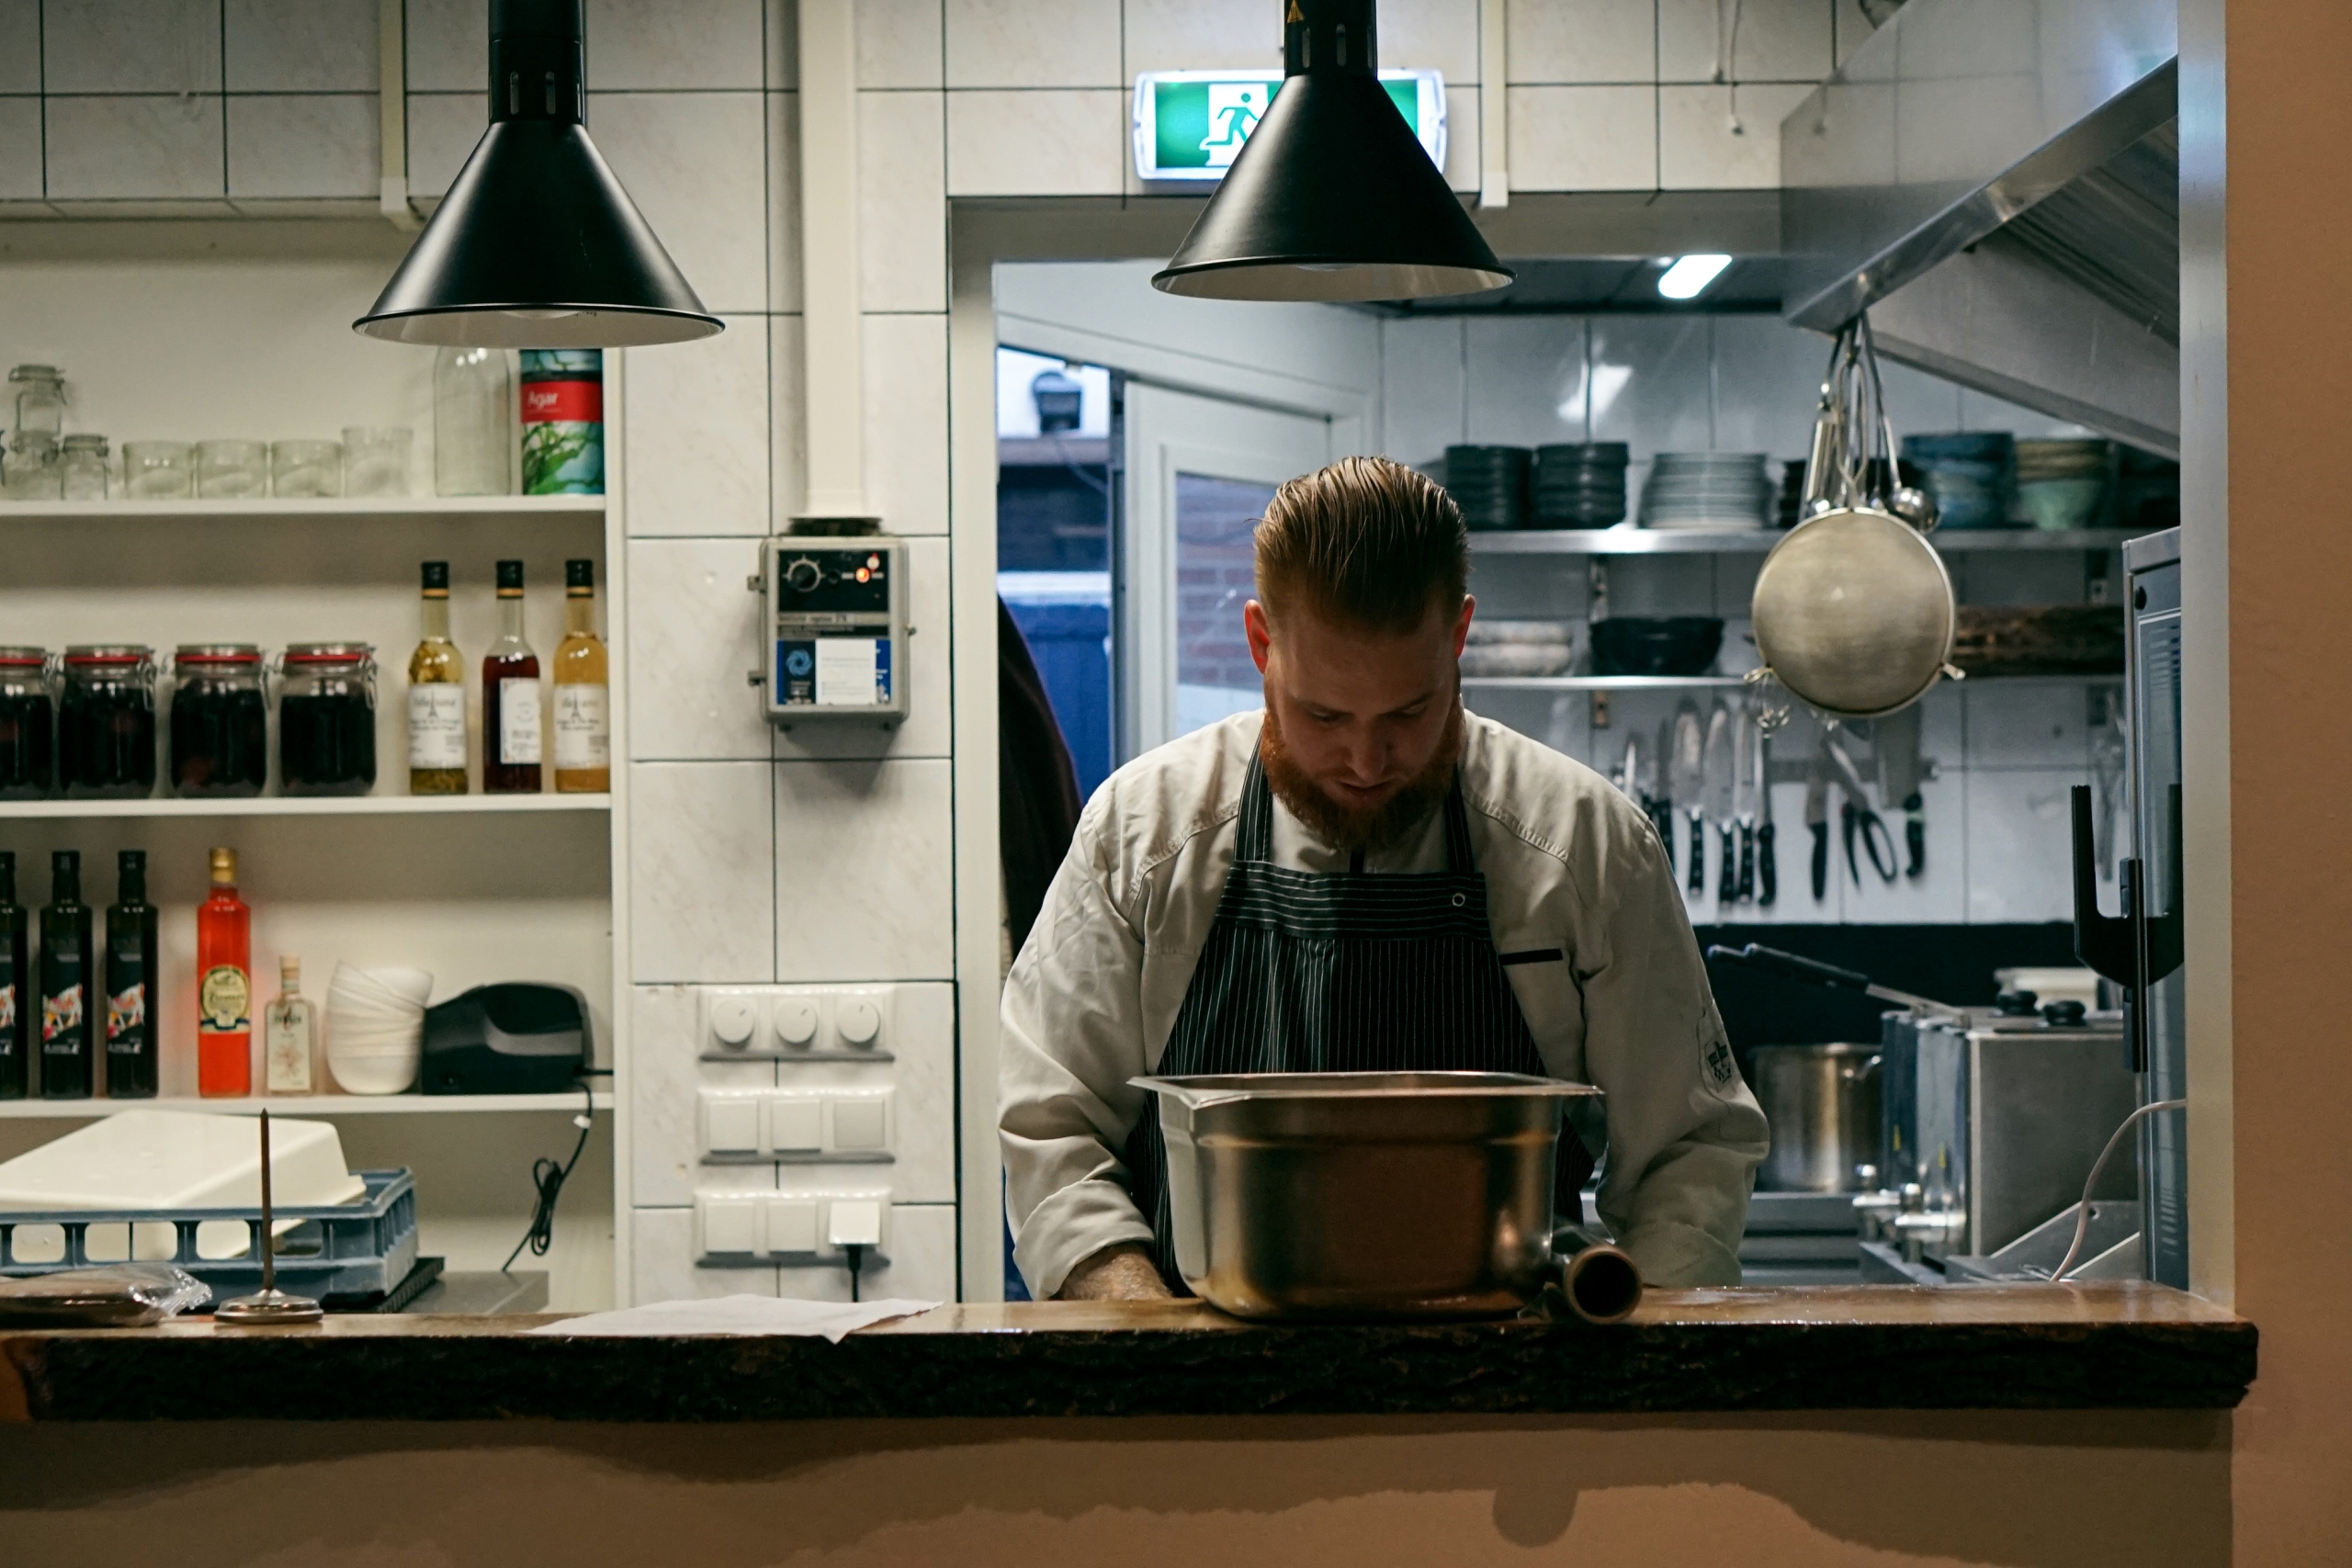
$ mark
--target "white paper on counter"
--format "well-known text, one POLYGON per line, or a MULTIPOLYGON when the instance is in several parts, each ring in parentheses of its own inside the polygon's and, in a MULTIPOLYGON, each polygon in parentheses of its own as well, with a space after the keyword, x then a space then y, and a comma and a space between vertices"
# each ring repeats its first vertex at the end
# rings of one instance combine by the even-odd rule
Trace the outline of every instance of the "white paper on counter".
POLYGON ((749 1336, 822 1336, 836 1344, 850 1332, 891 1319, 925 1313, 943 1304, 935 1301, 885 1299, 856 1303, 813 1301, 737 1294, 713 1299, 664 1302, 570 1318, 526 1330, 532 1335, 605 1337, 749 1336))

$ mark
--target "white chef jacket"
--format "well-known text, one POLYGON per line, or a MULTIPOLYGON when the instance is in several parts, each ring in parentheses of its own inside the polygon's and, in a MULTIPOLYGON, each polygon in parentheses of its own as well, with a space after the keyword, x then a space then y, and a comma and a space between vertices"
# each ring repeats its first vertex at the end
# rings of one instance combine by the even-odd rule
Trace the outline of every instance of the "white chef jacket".
MULTIPOLYGON (((1671 867, 1646 815, 1589 768, 1493 721, 1465 713, 1461 784, 1498 953, 1558 950, 1559 961, 1513 963, 1507 970, 1529 1029, 1550 1073, 1605 1089, 1608 1153, 1598 1203, 1604 1222, 1657 1285, 1735 1284, 1752 1173, 1768 1150, 1767 1122, 1736 1070, 1671 867)), ((1052 1297, 1075 1265, 1103 1247, 1152 1235, 1130 1196, 1124 1151, 1147 1100, 1128 1080, 1154 1070, 1171 1032, 1235 858, 1241 791, 1261 736, 1261 712, 1237 715, 1150 751, 1117 771, 1095 792, 1002 993, 999 1125, 1017 1265, 1037 1296, 1052 1297)), ((1275 863, 1320 874, 1347 871, 1350 853, 1317 840, 1275 796, 1272 842, 1275 863)), ((1374 874, 1444 870, 1443 813, 1435 811, 1413 840, 1367 860, 1374 874)))

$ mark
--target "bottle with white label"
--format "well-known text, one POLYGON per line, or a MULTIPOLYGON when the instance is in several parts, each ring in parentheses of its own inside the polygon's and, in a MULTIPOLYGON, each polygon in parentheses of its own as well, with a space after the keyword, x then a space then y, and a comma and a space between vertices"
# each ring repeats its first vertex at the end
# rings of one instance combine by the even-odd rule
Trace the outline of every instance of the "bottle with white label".
POLYGON ((265 1088, 269 1095, 307 1095, 318 1092, 321 1082, 314 1004, 300 994, 300 960, 296 954, 280 956, 281 992, 266 1010, 265 1028, 265 1088))
POLYGON ((462 795, 468 791, 465 673, 462 657, 449 638, 449 572, 447 561, 425 561, 422 567, 422 637, 408 664, 407 741, 410 792, 419 795, 462 795))
POLYGON ((496 591, 501 619, 501 635, 482 660, 484 793, 540 793, 543 786, 543 744, 539 661, 525 637, 523 561, 503 560, 496 563, 496 591))
POLYGON ((554 654, 551 683, 553 712, 555 791, 561 793, 604 793, 610 789, 610 737, 608 713, 608 653, 594 631, 594 561, 571 558, 566 562, 567 634, 554 654))

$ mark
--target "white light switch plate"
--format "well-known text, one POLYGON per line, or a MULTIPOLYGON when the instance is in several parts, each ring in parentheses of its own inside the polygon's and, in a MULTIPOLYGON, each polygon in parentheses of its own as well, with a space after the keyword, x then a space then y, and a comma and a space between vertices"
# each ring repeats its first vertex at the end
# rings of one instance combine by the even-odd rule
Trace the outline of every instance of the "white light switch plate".
POLYGON ((832 1238, 863 1240, 873 1257, 888 1257, 893 1204, 887 1188, 769 1197, 696 1192, 695 1201, 696 1254, 700 1258, 729 1261, 746 1258, 839 1258, 843 1249, 832 1238))

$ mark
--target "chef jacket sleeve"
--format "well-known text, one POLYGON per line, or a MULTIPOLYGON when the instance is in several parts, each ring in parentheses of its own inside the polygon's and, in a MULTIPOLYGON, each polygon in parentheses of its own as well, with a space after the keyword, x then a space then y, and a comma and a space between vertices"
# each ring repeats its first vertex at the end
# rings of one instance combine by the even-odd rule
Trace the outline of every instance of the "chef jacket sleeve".
POLYGON ((1598 1202, 1601 1216, 1653 1283, 1664 1286, 1736 1284, 1751 1179, 1770 1144, 1766 1122, 1736 1067, 1673 873, 1652 828, 1628 805, 1611 815, 1611 848, 1582 916, 1578 955, 1593 954, 1600 962, 1578 975, 1585 1018, 1584 1059, 1590 1080, 1605 1091, 1611 1149, 1598 1202))
POLYGON ((1152 1240, 1152 1231, 1131 1198, 1122 1150, 1142 1111, 1143 1093, 1128 1081, 1147 1071, 1141 999, 1142 942, 1139 925, 1121 910, 1114 892, 1115 835, 1106 829, 1105 790, 1087 811, 1002 993, 1000 1046, 1000 1137, 1007 1181, 1006 1203, 1019 1269, 1038 1300, 1054 1297, 1075 1265, 1108 1246, 1152 1240))

